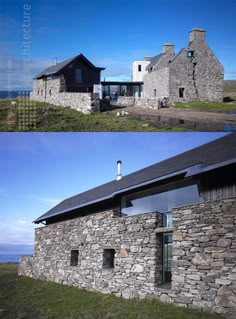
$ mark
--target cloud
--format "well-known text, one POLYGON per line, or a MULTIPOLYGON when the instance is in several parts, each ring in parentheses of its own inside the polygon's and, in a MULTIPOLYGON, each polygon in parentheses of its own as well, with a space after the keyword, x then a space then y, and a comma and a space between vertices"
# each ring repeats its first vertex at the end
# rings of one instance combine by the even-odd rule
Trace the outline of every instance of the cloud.
POLYGON ((16 220, 12 218, 1 218, 0 231, 0 245, 33 245, 34 241, 34 230, 35 226, 29 221, 25 219, 16 220))
POLYGON ((53 207, 54 206, 58 204, 63 200, 59 199, 49 198, 43 197, 39 197, 41 198, 37 198, 38 200, 42 202, 47 204, 48 205, 53 207))
POLYGON ((53 60, 45 59, 33 58, 28 60, 20 59, 12 57, 11 54, 5 54, 1 53, 0 60, 0 84, 1 90, 5 90, 9 91, 14 90, 31 90, 32 86, 33 77, 47 67, 53 64, 53 60))

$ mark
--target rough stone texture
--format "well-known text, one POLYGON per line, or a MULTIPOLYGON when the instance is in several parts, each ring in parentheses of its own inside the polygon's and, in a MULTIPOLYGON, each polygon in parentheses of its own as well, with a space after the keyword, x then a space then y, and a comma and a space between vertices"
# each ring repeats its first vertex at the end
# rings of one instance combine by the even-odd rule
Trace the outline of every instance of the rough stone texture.
POLYGON ((160 100, 157 98, 141 98, 143 97, 137 98, 133 97, 129 97, 119 96, 118 99, 117 103, 118 105, 129 106, 135 106, 143 108, 159 109, 160 107, 160 100))
POLYGON ((20 262, 19 275, 31 276, 38 279, 55 281, 61 283, 89 289, 93 289, 104 292, 120 293, 125 298, 146 295, 154 290, 158 282, 161 283, 161 237, 157 237, 153 230, 162 223, 162 218, 160 214, 156 213, 145 214, 131 217, 117 217, 110 211, 105 212, 92 215, 50 225, 35 230, 35 256, 30 258, 28 257, 22 257, 20 262), (103 269, 103 249, 115 249, 114 268, 108 269, 103 269), (78 266, 70 266, 70 262, 71 250, 78 250, 79 254, 78 262, 78 266))
POLYGON ((96 214, 53 224, 35 230, 35 257, 22 257, 19 266, 19 275, 23 275, 44 280, 49 280, 74 286, 106 292, 114 293, 125 298, 138 297, 156 297, 165 302, 203 309, 220 313, 227 313, 227 318, 235 318, 236 314, 236 198, 181 207, 173 210, 173 235, 172 284, 171 290, 161 287, 162 259, 162 235, 160 231, 162 224, 162 217, 157 213, 152 213, 128 217, 118 217, 111 211, 96 214), (115 249, 114 269, 103 269, 103 249, 115 249), (78 266, 70 266, 71 250, 79 250, 78 266), (154 233, 157 228, 159 233, 154 233))
POLYGON ((153 97, 155 93, 157 98, 168 97, 170 101, 187 101, 198 100, 202 101, 206 100, 215 101, 222 101, 223 99, 224 72, 223 67, 205 41, 205 31, 200 29, 193 29, 190 33, 190 40, 188 46, 180 51, 174 58, 165 54, 162 55, 153 69, 153 71, 145 75, 144 80, 144 97, 153 97), (180 97, 179 88, 184 88, 183 97, 180 97), (188 58, 187 54, 188 51, 193 51, 193 56, 188 58))
POLYGON ((58 77, 52 77, 52 79, 43 80, 45 79, 34 80, 33 85, 33 91, 30 96, 31 99, 56 105, 66 107, 70 107, 84 113, 88 113, 95 112, 100 110, 100 105, 99 98, 98 94, 88 93, 65 92, 66 89, 63 76, 58 77))
MULTIPOLYGON (((196 206, 189 206, 182 208, 174 209, 173 214, 173 219, 175 228, 173 244, 173 264, 172 268, 173 276, 172 288, 176 289, 180 295, 187 294, 190 302, 192 305, 220 313, 230 313, 236 316, 236 216, 236 200, 228 200, 218 201, 211 203, 200 204, 196 206)), ((176 297, 173 301, 176 302, 176 297)))

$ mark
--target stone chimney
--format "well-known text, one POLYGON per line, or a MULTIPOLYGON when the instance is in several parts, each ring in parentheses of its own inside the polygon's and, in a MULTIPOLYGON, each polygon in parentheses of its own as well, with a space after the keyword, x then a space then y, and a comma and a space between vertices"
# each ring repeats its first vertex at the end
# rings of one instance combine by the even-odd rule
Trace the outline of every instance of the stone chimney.
POLYGON ((162 47, 162 53, 168 55, 172 56, 173 58, 174 56, 174 44, 170 43, 164 43, 162 47))
POLYGON ((121 165, 123 163, 119 160, 117 162, 117 175, 116 179, 117 181, 121 179, 122 178, 121 171, 121 165))
POLYGON ((206 39, 206 31, 204 29, 198 28, 193 28, 190 32, 190 37, 189 41, 192 42, 192 41, 196 41, 200 43, 204 43, 206 39))

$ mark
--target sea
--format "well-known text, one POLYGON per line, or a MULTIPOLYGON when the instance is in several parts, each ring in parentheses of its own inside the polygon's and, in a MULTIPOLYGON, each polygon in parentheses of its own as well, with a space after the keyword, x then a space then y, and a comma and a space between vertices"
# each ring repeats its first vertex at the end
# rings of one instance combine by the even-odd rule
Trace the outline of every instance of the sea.
POLYGON ((30 91, 0 91, 0 99, 7 98, 15 98, 19 96, 28 96, 30 95, 30 91))
POLYGON ((20 256, 24 255, 22 254, 0 254, 0 263, 15 262, 19 262, 20 256))

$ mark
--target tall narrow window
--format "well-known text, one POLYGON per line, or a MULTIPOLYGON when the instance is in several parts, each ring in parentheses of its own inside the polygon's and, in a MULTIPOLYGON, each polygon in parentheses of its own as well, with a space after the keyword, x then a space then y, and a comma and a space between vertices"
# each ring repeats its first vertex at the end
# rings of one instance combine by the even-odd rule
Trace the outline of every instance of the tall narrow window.
POLYGON ((138 71, 141 72, 142 70, 142 66, 140 65, 138 65, 138 71))
POLYGON ((82 70, 80 69, 76 69, 75 72, 75 79, 76 83, 81 83, 82 81, 82 70))
POLYGON ((155 98, 156 96, 157 90, 155 89, 154 88, 153 95, 155 98))
POLYGON ((103 269, 109 269, 114 268, 114 262, 115 250, 113 249, 104 249, 103 254, 103 269))
POLYGON ((71 256, 70 265, 73 266, 77 266, 78 264, 78 254, 79 256, 78 250, 71 250, 71 256))
POLYGON ((163 235, 163 283, 171 282, 171 277, 172 277, 171 273, 172 261, 172 233, 166 233, 164 234, 163 235))
POLYGON ((184 97, 184 91, 185 89, 181 87, 180 89, 179 87, 179 97, 182 98, 184 97))

